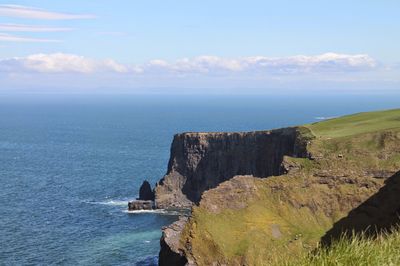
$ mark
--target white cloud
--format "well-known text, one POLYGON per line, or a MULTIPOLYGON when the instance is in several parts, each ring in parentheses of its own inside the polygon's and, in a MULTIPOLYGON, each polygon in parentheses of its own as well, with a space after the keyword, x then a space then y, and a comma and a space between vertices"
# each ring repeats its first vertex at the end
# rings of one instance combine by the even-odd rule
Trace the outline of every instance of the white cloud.
POLYGON ((58 40, 48 39, 36 38, 24 37, 12 35, 8 34, 0 33, 0 41, 5 42, 36 42, 40 43, 53 42, 61 42, 58 40))
MULTIPOLYGON (((330 53, 314 56, 268 57, 261 56, 232 59, 213 56, 201 56, 193 58, 186 58, 177 60, 173 62, 157 59, 141 65, 126 65, 118 63, 112 60, 96 60, 77 55, 58 53, 53 54, 36 54, 21 58, 4 59, 0 61, 0 70, 12 72, 34 71, 45 73, 52 73, 73 72, 84 73, 107 72, 134 74, 143 76, 150 75, 154 76, 157 75, 176 77, 195 75, 214 76, 232 76, 239 77, 266 76, 278 78, 281 76, 294 75, 321 74, 362 72, 377 68, 378 64, 374 59, 367 55, 350 55, 330 53)), ((5 37, 4 35, 0 35, 0 39, 5 37)))
POLYGON ((234 59, 228 59, 215 56, 200 56, 192 59, 186 58, 178 60, 176 62, 163 65, 168 69, 173 71, 182 72, 191 72, 208 73, 212 71, 225 71, 234 72, 241 71, 245 69, 244 61, 239 59, 240 60, 234 59))
POLYGON ((87 74, 97 72, 114 72, 123 73, 129 71, 126 66, 119 64, 112 60, 105 60, 99 61, 71 54, 56 53, 54 54, 38 54, 32 55, 22 58, 13 58, 0 60, 0 71, 7 72, 22 72, 31 71, 43 73, 69 73, 73 72, 78 73, 85 73, 87 74))
POLYGON ((330 53, 313 56, 306 56, 302 55, 289 57, 270 57, 260 56, 239 58, 235 59, 223 58, 215 56, 201 56, 190 59, 188 58, 181 59, 171 63, 161 60, 154 60, 149 62, 145 69, 150 70, 154 68, 159 70, 161 68, 166 71, 184 73, 222 73, 231 72, 235 73, 244 72, 258 72, 274 74, 287 74, 325 72, 356 71, 371 69, 377 66, 377 62, 368 55, 351 55, 330 53))
POLYGON ((64 20, 85 19, 91 19, 96 17, 89 14, 73 14, 54 12, 32 7, 17 5, 6 5, 2 4, 4 5, 0 5, 0 16, 12 17, 23 18, 33 19, 54 20, 64 20))
POLYGON ((123 65, 121 65, 112 60, 97 61, 80 56, 68 54, 58 53, 53 54, 38 54, 29 56, 21 60, 26 68, 40 72, 69 72, 90 73, 102 71, 125 72, 129 70, 123 65))
POLYGON ((41 26, 37 25, 33 25, 15 24, 0 24, 0 31, 17 32, 60 32, 71 31, 72 29, 73 28, 59 27, 41 26))

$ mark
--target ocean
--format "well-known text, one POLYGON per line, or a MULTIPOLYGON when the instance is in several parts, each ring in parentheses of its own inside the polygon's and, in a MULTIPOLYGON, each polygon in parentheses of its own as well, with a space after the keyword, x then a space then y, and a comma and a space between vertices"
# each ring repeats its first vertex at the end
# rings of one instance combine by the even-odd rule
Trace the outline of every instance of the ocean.
POLYGON ((170 144, 175 133, 190 131, 247 131, 269 129, 314 122, 323 119, 356 112, 400 107, 399 95, 300 95, 260 96, 140 95, 81 95, 9 94, 0 97, 0 265, 156 265, 162 226, 169 224, 177 219, 176 213, 163 212, 147 213, 127 213, 127 201, 137 198, 139 186, 145 178, 153 185, 166 173, 170 144))

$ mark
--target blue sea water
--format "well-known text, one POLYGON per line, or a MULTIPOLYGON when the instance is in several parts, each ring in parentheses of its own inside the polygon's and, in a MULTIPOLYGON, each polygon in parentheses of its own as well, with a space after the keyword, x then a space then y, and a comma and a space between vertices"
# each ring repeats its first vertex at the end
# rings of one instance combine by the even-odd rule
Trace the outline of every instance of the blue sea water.
POLYGON ((157 265, 161 227, 176 220, 177 216, 170 213, 152 213, 134 214, 126 212, 128 200, 135 198, 142 180, 147 179, 153 184, 165 173, 169 156, 169 149, 173 134, 185 131, 243 131, 267 129, 313 122, 324 117, 330 117, 362 111, 400 107, 398 95, 303 96, 299 95, 265 96, 173 96, 93 95, 0 95, 0 265, 157 265))

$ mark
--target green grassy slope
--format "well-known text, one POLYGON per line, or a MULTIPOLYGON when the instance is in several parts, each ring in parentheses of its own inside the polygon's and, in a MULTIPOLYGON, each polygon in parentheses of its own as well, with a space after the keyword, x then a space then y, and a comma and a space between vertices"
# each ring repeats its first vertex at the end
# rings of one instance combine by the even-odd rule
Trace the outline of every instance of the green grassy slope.
POLYGON ((359 235, 355 235, 351 238, 341 238, 329 248, 322 248, 315 251, 311 254, 306 254, 300 258, 283 260, 277 264, 279 265, 292 266, 318 266, 323 265, 327 266, 346 265, 374 265, 378 266, 383 265, 400 265, 400 233, 399 228, 390 233, 384 233, 376 238, 368 238, 363 234, 359 235))
POLYGON ((306 125, 316 137, 331 138, 336 138, 377 131, 382 130, 386 130, 400 127, 400 109, 393 109, 395 110, 390 110, 375 112, 368 112, 345 116, 316 123, 308 125, 306 125))

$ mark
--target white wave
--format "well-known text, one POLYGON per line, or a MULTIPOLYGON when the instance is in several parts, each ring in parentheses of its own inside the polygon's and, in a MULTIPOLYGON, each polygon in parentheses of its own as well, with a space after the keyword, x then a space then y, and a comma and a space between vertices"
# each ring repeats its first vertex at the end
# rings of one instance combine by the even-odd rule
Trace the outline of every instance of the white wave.
POLYGON ((111 199, 112 200, 100 201, 84 201, 85 203, 92 204, 104 205, 113 206, 126 206, 127 208, 129 200, 130 201, 133 201, 134 199, 127 200, 123 200, 111 199))
POLYGON ((171 215, 178 215, 182 214, 182 212, 174 210, 157 209, 155 210, 136 210, 132 211, 128 210, 124 210, 123 212, 131 214, 142 214, 149 213, 154 214, 171 215))

